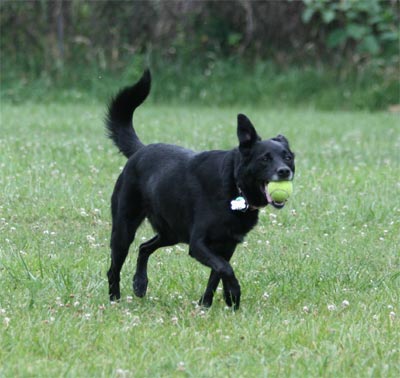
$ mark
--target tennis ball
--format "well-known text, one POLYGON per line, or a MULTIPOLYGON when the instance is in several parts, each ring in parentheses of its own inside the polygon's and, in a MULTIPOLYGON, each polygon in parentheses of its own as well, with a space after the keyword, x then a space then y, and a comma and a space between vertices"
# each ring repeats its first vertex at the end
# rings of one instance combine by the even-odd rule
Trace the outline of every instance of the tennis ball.
POLYGON ((291 181, 280 181, 278 182, 270 182, 268 185, 268 192, 270 195, 273 201, 280 203, 281 203, 287 200, 292 193, 293 191, 293 185, 291 181))

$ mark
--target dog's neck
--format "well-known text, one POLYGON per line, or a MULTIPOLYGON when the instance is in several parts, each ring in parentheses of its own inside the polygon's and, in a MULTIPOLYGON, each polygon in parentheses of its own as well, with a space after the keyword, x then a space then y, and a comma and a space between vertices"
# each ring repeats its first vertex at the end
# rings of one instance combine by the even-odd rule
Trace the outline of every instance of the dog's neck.
POLYGON ((225 185, 226 191, 230 198, 231 202, 236 200, 241 201, 240 199, 242 198, 244 202, 245 206, 239 210, 242 212, 259 210, 259 208, 253 205, 249 199, 246 189, 240 185, 241 180, 240 179, 240 165, 242 164, 241 160, 242 158, 238 149, 234 149, 228 155, 223 168, 229 171, 229 182, 226 182, 225 185))

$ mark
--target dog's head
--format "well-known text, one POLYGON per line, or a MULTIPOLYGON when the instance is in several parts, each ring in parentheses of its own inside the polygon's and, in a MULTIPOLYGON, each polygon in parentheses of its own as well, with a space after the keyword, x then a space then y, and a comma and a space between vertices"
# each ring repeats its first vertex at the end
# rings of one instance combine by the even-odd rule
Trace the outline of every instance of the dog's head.
POLYGON ((239 147, 240 161, 237 165, 235 174, 238 187, 242 192, 251 207, 258 208, 263 207, 270 204, 277 208, 282 208, 285 203, 279 203, 272 200, 268 193, 267 188, 268 183, 274 181, 292 181, 295 171, 294 154, 290 149, 288 140, 282 135, 266 140, 261 140, 250 120, 244 114, 238 114, 238 120, 237 133, 239 141, 239 147))

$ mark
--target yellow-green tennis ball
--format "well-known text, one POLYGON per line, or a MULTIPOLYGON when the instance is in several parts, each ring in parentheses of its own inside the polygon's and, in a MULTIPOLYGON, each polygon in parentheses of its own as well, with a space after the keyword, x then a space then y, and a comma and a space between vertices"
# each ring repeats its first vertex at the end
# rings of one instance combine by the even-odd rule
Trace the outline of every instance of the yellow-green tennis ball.
POLYGON ((268 185, 268 192, 271 197, 273 201, 281 203, 286 201, 292 193, 293 191, 293 185, 291 181, 282 181, 278 182, 270 182, 268 185))

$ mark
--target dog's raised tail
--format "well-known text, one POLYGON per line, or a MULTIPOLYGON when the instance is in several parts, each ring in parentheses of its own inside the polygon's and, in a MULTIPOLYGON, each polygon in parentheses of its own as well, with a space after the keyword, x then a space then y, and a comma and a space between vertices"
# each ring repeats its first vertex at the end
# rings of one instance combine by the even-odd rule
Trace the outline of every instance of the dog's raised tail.
POLYGON ((142 104, 149 94, 151 85, 151 76, 150 72, 147 68, 138 82, 131 86, 122 89, 112 100, 109 106, 108 113, 106 120, 106 124, 107 132, 109 137, 123 154, 128 158, 134 154, 139 149, 144 146, 138 137, 133 127, 132 119, 135 109, 141 104, 142 104))

